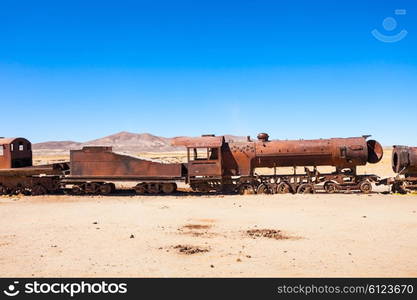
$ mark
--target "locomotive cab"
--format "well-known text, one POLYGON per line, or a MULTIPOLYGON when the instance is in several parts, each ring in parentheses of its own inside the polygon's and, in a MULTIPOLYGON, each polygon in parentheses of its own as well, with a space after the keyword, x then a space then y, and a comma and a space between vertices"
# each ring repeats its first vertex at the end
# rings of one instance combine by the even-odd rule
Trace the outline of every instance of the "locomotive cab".
POLYGON ((211 135, 206 135, 199 138, 176 138, 174 145, 179 146, 185 146, 187 149, 188 173, 189 179, 197 177, 220 177, 223 175, 222 160, 222 147, 225 142, 223 135, 218 137, 211 135))
POLYGON ((27 140, 23 138, 0 138, 0 169, 20 168, 32 166, 32 150, 31 143, 27 140))
POLYGON ((196 148, 187 148, 188 168, 189 176, 222 176, 221 159, 221 154, 220 147, 198 147, 196 148))

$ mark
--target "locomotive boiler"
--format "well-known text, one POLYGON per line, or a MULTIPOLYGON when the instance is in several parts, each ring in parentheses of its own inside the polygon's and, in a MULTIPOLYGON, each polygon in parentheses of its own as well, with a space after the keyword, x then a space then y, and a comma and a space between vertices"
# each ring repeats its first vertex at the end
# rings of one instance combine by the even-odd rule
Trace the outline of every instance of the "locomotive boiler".
POLYGON ((394 172, 398 174, 395 178, 388 179, 386 180, 388 184, 392 184, 392 192, 396 193, 400 193, 404 194, 408 192, 417 190, 417 147, 399 146, 398 145, 393 147, 392 160, 392 167, 394 172))
POLYGON ((382 159, 383 153, 382 146, 374 140, 366 141, 367 137, 341 138, 310 140, 279 140, 269 141, 269 135, 265 133, 258 135, 258 141, 254 142, 240 143, 231 143, 230 147, 233 157, 238 161, 250 160, 252 170, 257 167, 283 167, 306 166, 333 166, 340 170, 346 168, 352 168, 369 163, 377 163, 382 159))

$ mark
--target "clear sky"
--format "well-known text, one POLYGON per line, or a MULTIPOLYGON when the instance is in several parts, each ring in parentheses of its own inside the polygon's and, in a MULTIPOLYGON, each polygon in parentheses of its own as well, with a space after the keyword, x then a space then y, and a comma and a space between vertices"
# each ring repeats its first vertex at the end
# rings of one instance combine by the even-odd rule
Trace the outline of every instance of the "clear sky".
POLYGON ((382 1, 242 1, 181 1, 124 1, 29 1, 1 0, 0 5, 0 70, 1 136, 24 136, 35 142, 51 140, 70 140, 85 141, 121 131, 148 132, 161 136, 198 135, 207 133, 255 136, 259 132, 268 132, 272 138, 280 139, 358 136, 364 134, 371 134, 385 145, 398 144, 417 145, 417 1, 382 1), (374 29, 388 37, 396 37, 405 29, 408 34, 399 41, 388 43, 379 40, 370 32, 374 29))

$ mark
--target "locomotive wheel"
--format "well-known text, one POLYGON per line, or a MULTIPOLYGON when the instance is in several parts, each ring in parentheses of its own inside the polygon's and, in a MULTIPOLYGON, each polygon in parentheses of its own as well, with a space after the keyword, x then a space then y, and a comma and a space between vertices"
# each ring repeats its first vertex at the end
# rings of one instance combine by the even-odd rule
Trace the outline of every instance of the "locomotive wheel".
POLYGON ((257 194, 272 194, 272 191, 270 187, 266 184, 263 184, 259 185, 259 186, 257 190, 257 194))
POLYGON ((134 187, 136 188, 134 188, 136 193, 139 194, 145 194, 147 190, 146 187, 146 185, 144 184, 139 184, 134 187))
POLYGON ((324 184, 324 189, 327 193, 331 194, 335 193, 339 191, 339 187, 338 184, 337 184, 333 182, 329 181, 324 184))
POLYGON ((253 186, 251 184, 245 183, 246 184, 242 184, 239 188, 239 194, 242 195, 250 195, 255 194, 255 190, 253 186))
POLYGON ((287 184, 288 183, 282 182, 278 185, 276 190, 278 194, 284 194, 289 193, 291 189, 289 185, 287 184))
POLYGON ((297 193, 300 194, 305 194, 314 193, 314 189, 312 185, 310 184, 301 184, 297 189, 297 193))
POLYGON ((162 192, 165 194, 170 194, 176 191, 177 187, 175 183, 164 183, 162 186, 162 192))
POLYGON ((159 184, 155 183, 151 183, 153 184, 149 184, 148 187, 148 193, 152 194, 156 194, 160 192, 160 188, 159 184))
POLYGON ((37 185, 35 185, 32 189, 31 194, 34 195, 34 196, 47 194, 48 190, 43 186, 39 184, 37 185))
POLYGON ((6 195, 8 194, 8 190, 5 186, 1 185, 0 186, 0 195, 6 195))
POLYGON ((12 187, 10 194, 13 195, 17 195, 22 194, 24 193, 24 189, 22 185, 20 184, 16 185, 13 189, 12 187))
POLYGON ((72 189, 71 190, 71 194, 76 195, 81 195, 83 194, 83 190, 81 186, 77 185, 73 185, 72 189))
POLYGON ((84 191, 88 194, 100 194, 100 188, 101 184, 92 182, 94 183, 89 183, 85 184, 84 191))
POLYGON ((368 181, 362 181, 364 182, 360 183, 359 188, 362 193, 367 194, 371 192, 372 192, 372 186, 370 182, 368 181))
POLYGON ((107 183, 100 185, 99 190, 100 194, 105 195, 106 195, 110 194, 113 190, 112 185, 107 183))

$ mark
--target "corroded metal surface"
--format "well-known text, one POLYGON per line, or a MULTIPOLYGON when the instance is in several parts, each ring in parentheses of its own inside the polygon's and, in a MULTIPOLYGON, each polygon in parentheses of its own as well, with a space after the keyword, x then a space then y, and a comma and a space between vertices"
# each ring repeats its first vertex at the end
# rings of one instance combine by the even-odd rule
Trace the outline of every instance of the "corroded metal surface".
POLYGON ((417 191, 417 147, 401 146, 397 145, 393 147, 392 160, 392 167, 394 172, 397 173, 397 176, 393 178, 387 178, 382 180, 380 184, 390 184, 393 193, 399 193, 404 194, 413 191, 417 191))
MULTIPOLYGON (((377 163, 383 158, 383 150, 380 144, 373 140, 367 140, 368 136, 348 138, 340 138, 309 140, 270 140, 268 133, 260 133, 256 142, 249 139, 244 142, 227 142, 224 136, 205 135, 197 138, 180 137, 173 140, 173 146, 184 146, 187 151, 187 163, 166 163, 113 152, 111 147, 102 147, 92 146, 70 151, 70 166, 64 164, 33 167, 30 141, 23 139, 0 139, 1 152, 0 193, 24 191, 34 194, 39 194, 56 190, 55 186, 58 181, 64 190, 74 194, 91 193, 108 194, 115 190, 115 181, 133 181, 137 183, 135 189, 137 193, 171 193, 177 189, 175 181, 184 181, 190 185, 193 190, 204 192, 215 191, 219 192, 264 193, 276 193, 291 192, 304 193, 315 192, 319 187, 330 193, 340 190, 359 190, 365 193, 372 191, 371 182, 378 181, 377 175, 356 175, 356 167, 370 163, 377 163), (297 174, 294 168, 294 175, 280 175, 275 172, 279 167, 304 167, 305 171, 297 174), (257 168, 274 168, 274 175, 260 176, 255 173, 257 168), (317 166, 334 166, 335 172, 323 174, 318 172, 317 166)), ((414 166, 414 156, 408 155, 409 165, 414 166)), ((400 166, 404 165, 403 160, 398 160, 400 166)))
POLYGON ((413 175, 417 175, 417 147, 399 146, 397 145, 393 147, 392 160, 392 167, 394 172, 397 173, 413 175))
POLYGON ((116 177, 123 178, 141 177, 158 178, 181 178, 182 174, 182 164, 171 164, 142 159, 128 155, 121 154, 112 152, 112 147, 85 147, 81 150, 71 150, 70 155, 71 173, 70 177, 112 178, 116 177))
POLYGON ((27 139, 21 138, 0 138, 0 169, 18 168, 23 167, 32 166, 32 150, 31 143, 27 139))
MULTIPOLYGON (((352 168, 369 163, 377 163, 383 158, 383 150, 381 145, 377 142, 373 140, 367 141, 366 137, 341 138, 310 140, 277 140, 269 141, 269 136, 264 133, 258 136, 259 140, 254 142, 236 142, 226 143, 223 138, 221 143, 211 143, 205 140, 208 138, 182 138, 183 143, 175 143, 175 145, 184 145, 188 148, 207 147, 221 149, 222 162, 223 166, 223 173, 216 175, 239 176, 251 176, 255 168, 262 167, 270 167, 317 166, 333 166, 337 168, 352 168)), ((212 168, 214 161, 211 165, 207 164, 207 168, 212 168)), ((216 141, 221 141, 220 137, 216 141)), ((203 174, 203 170, 199 170, 203 174)))
POLYGON ((207 135, 205 136, 193 138, 189 137, 178 137, 173 139, 172 144, 174 146, 181 146, 189 148, 197 148, 201 147, 206 148, 204 147, 216 148, 221 147, 225 141, 224 137, 222 136, 217 136, 207 135))
POLYGON ((26 194, 39 195, 57 191, 60 186, 60 180, 65 171, 69 169, 69 165, 65 163, 37 166, 32 166, 32 150, 31 143, 27 140, 23 138, 0 138, 0 195, 7 194, 16 194, 21 193, 26 194))
POLYGON ((375 181, 377 177, 373 175, 365 176, 356 176, 356 166, 379 162, 383 156, 382 146, 374 140, 367 140, 368 136, 358 137, 309 140, 270 140, 268 133, 260 133, 257 141, 235 142, 225 142, 224 137, 205 136, 198 138, 179 138, 173 141, 175 146, 182 145, 186 147, 188 152, 188 181, 195 190, 217 190, 222 186, 227 185, 244 186, 253 191, 258 189, 264 191, 272 190, 276 191, 279 184, 282 190, 287 190, 283 184, 287 184, 293 191, 309 191, 314 189, 311 185, 326 181, 328 190, 336 183, 338 189, 354 189, 370 192, 369 182, 375 181), (316 171, 306 170, 306 174, 289 176, 289 180, 284 176, 276 175, 272 177, 255 177, 255 169, 260 168, 299 167, 335 166, 336 172, 329 174, 320 174, 316 171), (207 148, 207 155, 197 155, 201 148, 207 148), (217 153, 214 157, 209 153, 217 153))
POLYGON ((175 192, 177 188, 175 181, 180 180, 184 180, 186 169, 184 165, 179 163, 166 163, 159 161, 138 158, 130 155, 112 152, 112 147, 97 147, 85 147, 81 150, 72 150, 70 153, 70 175, 66 176, 61 181, 63 188, 69 193, 78 195, 83 194, 107 194, 111 193, 116 189, 115 182, 132 181, 137 183, 134 189, 138 194, 142 194, 146 193, 151 194, 163 193, 167 194, 175 192))
POLYGON ((349 168, 370 163, 374 163, 378 162, 382 159, 383 153, 381 145, 375 141, 367 141, 365 137, 355 137, 353 138, 338 138, 313 140, 269 141, 261 141, 255 142, 255 149, 256 157, 255 164, 257 167, 292 166, 334 166, 340 168, 349 168))

